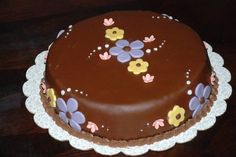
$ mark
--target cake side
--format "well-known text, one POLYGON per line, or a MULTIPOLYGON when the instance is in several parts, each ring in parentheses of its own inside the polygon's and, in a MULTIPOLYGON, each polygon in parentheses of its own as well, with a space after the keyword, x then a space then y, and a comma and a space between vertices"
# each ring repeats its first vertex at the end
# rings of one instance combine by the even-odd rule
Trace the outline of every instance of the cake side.
POLYGON ((177 21, 166 16, 151 12, 143 11, 120 11, 118 12, 112 12, 82 21, 70 28, 56 40, 49 50, 45 79, 48 90, 46 97, 52 98, 50 103, 53 107, 49 109, 52 117, 56 119, 61 118, 66 124, 72 134, 80 134, 80 132, 74 133, 74 127, 79 131, 87 132, 99 137, 111 140, 133 140, 146 138, 165 133, 179 127, 193 117, 197 116, 205 104, 209 104, 212 85, 211 84, 211 79, 212 70, 203 43, 197 34, 189 27, 177 21), (55 106, 59 104, 65 108, 70 104, 76 104, 76 102, 66 103, 71 97, 79 103, 78 110, 76 114, 65 112, 55 106), (71 123, 69 120, 75 117, 77 124, 71 123), (62 98, 57 104, 58 98, 62 98), (122 55, 123 51, 127 53, 122 55))

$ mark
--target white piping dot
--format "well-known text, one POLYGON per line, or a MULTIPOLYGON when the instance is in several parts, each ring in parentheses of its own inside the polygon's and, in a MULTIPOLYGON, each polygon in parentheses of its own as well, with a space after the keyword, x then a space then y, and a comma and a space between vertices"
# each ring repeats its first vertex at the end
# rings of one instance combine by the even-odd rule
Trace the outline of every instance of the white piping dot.
POLYGON ((96 52, 96 50, 93 50, 93 52, 96 52))
POLYGON ((191 81, 187 80, 189 81, 186 81, 186 84, 189 85, 191 84, 191 81))
POLYGON ((78 92, 78 89, 76 89, 75 92, 78 92))
POLYGON ((151 49, 146 49, 146 53, 151 53, 151 49))
POLYGON ((61 90, 61 94, 62 96, 65 95, 65 91, 63 90, 61 90))
POLYGON ((151 17, 154 18, 154 16, 151 17))
POLYGON ((158 51, 158 48, 156 47, 152 49, 155 51, 158 51))
POLYGON ((71 90, 71 88, 67 88, 67 92, 70 92, 71 90))
POLYGON ((157 16, 158 19, 161 19, 159 18, 161 17, 157 16))
POLYGON ((97 49, 100 50, 103 48, 100 46, 98 46, 97 49))
POLYGON ((68 31, 66 34, 69 35, 68 31))
POLYGON ((90 53, 90 55, 93 55, 93 53, 90 53))
POLYGON ((105 44, 105 48, 109 48, 109 44, 105 44))
POLYGON ((101 125, 102 128, 104 128, 104 125, 101 125))
POLYGON ((142 132, 143 132, 143 129, 139 130, 142 132))
POLYGON ((88 94, 85 94, 85 96, 88 96, 88 94))
POLYGON ((80 94, 83 94, 83 91, 80 91, 80 94))
POLYGON ((148 126, 151 124, 147 123, 147 127, 148 126))
POLYGON ((159 48, 162 48, 161 44, 160 46, 159 44, 159 48))
POLYGON ((69 28, 72 28, 72 25, 69 25, 69 28))
POLYGON ((192 90, 188 90, 187 93, 188 95, 192 95, 192 90))

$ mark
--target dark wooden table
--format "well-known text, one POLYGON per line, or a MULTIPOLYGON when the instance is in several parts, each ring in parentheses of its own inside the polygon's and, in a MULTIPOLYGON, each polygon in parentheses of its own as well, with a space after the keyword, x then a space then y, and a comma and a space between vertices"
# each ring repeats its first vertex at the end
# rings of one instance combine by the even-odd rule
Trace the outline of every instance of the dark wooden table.
MULTIPOLYGON (((80 151, 73 148, 66 142, 59 142, 50 137, 46 130, 39 128, 33 121, 33 115, 28 112, 25 107, 25 97, 22 92, 22 85, 26 81, 25 74, 26 70, 32 65, 37 54, 46 49, 49 44, 54 40, 58 31, 76 22, 89 17, 113 10, 121 10, 134 9, 149 10, 172 15, 190 26, 199 33, 202 39, 210 43, 213 47, 215 51, 222 55, 225 61, 225 66, 231 71, 232 75, 231 84, 235 90, 236 82, 235 78, 236 72, 236 16, 236 3, 231 0, 200 0, 196 1, 188 0, 157 0, 153 1, 141 0, 101 0, 97 1, 91 0, 20 0, 0 0, 0 157, 11 157, 9 156, 23 157, 72 156, 78 157, 101 156, 93 151, 80 151)), ((167 156, 177 156, 181 157, 186 156, 205 156, 210 157, 231 156, 235 156, 236 150, 236 95, 234 91, 231 98, 227 100, 228 106, 226 113, 217 119, 217 123, 210 129, 204 132, 200 132, 196 138, 190 142, 183 144, 179 144, 167 151, 163 152, 150 152, 145 155, 146 157, 167 156)), ((119 157, 124 155, 119 153, 119 157)))

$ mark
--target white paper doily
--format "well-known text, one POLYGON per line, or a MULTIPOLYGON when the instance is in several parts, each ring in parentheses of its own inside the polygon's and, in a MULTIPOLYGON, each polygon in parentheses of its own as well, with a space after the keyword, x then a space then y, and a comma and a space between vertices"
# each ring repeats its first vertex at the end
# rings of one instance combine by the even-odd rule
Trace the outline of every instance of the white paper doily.
MULTIPOLYGON (((205 130, 213 126, 216 121, 216 117, 220 116, 226 111, 227 105, 225 99, 229 98, 232 92, 232 88, 228 82, 231 80, 231 75, 229 71, 224 67, 224 61, 222 57, 218 54, 212 50, 212 48, 208 43, 204 42, 211 64, 214 69, 219 80, 219 86, 218 90, 217 99, 214 104, 207 116, 201 119, 201 121, 197 123, 184 132, 183 132, 176 136, 160 141, 154 143, 149 145, 126 147, 117 147, 115 148, 107 146, 99 145, 89 141, 82 139, 76 137, 71 135, 66 131, 59 127, 45 111, 39 95, 40 89, 40 85, 45 69, 44 59, 48 52, 49 51, 44 51, 39 54, 38 55, 35 60, 35 64, 28 69, 26 73, 26 78, 29 80, 23 84, 23 92, 27 97, 25 104, 28 111, 34 114, 34 120, 37 125, 42 128, 47 129, 50 135, 55 139, 61 141, 69 141, 70 145, 75 148, 81 150, 85 150, 94 149, 98 153, 105 155, 113 155, 117 154, 121 152, 127 155, 133 156, 140 155, 144 154, 150 150, 155 151, 163 151, 171 148, 177 143, 183 143, 187 142, 191 140, 197 136, 197 131, 205 130)), ((63 30, 59 32, 58 37, 63 31, 63 30)))

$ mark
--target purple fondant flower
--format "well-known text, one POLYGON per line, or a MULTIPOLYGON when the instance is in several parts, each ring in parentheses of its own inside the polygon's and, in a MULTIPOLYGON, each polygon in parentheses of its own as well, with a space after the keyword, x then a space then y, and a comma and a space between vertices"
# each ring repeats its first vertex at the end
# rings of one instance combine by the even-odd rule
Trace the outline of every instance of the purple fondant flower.
POLYGON ((64 122, 68 124, 68 122, 70 126, 77 131, 81 131, 80 123, 81 124, 83 124, 85 121, 85 117, 82 112, 77 111, 78 107, 78 102, 73 98, 69 98, 67 102, 67 104, 62 98, 58 98, 56 102, 57 102, 57 107, 59 110, 59 116, 64 122))
POLYGON ((209 101, 208 99, 210 95, 211 91, 211 87, 207 85, 207 86, 203 87, 205 86, 201 83, 199 83, 196 88, 195 91, 195 95, 197 96, 195 96, 190 100, 189 105, 190 110, 193 111, 192 115, 193 117, 202 109, 203 105, 207 103, 209 101))
POLYGON ((131 57, 135 58, 139 58, 143 56, 144 54, 145 53, 141 50, 144 46, 144 43, 142 41, 138 40, 134 41, 130 43, 126 40, 119 40, 115 43, 116 45, 117 46, 109 48, 109 53, 114 56, 117 56, 117 60, 122 63, 123 63, 127 62, 131 60, 131 57))

